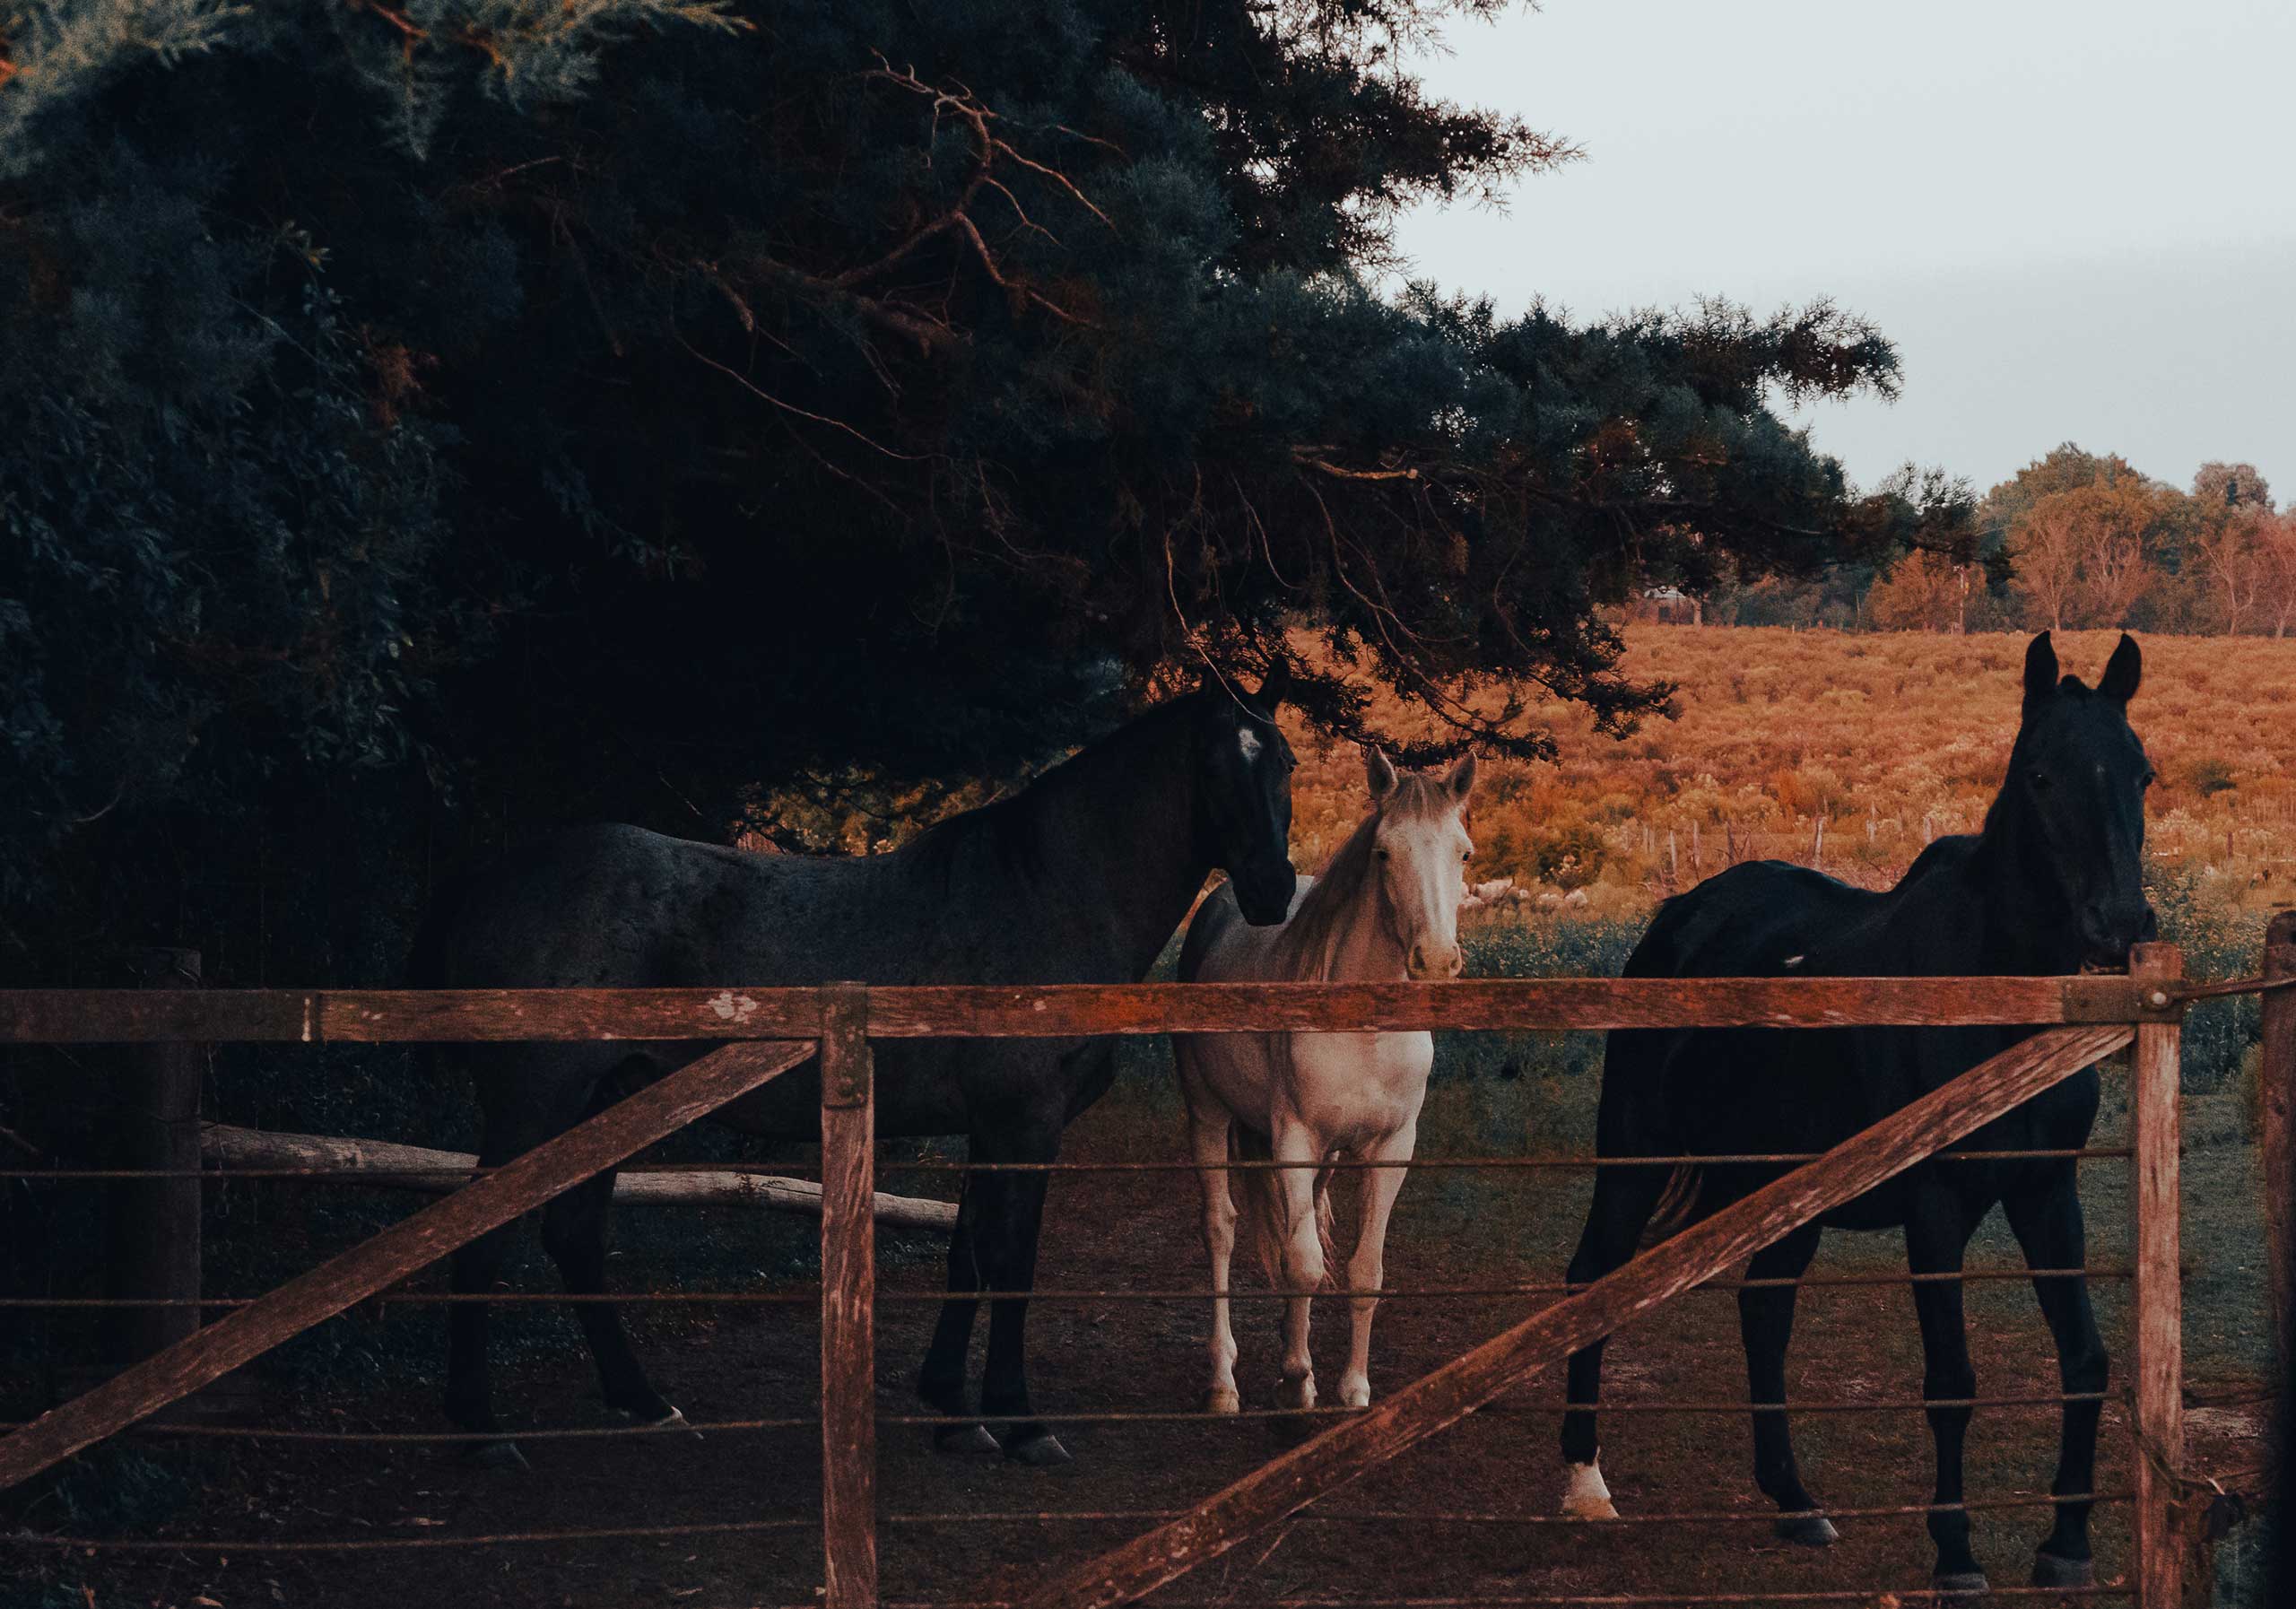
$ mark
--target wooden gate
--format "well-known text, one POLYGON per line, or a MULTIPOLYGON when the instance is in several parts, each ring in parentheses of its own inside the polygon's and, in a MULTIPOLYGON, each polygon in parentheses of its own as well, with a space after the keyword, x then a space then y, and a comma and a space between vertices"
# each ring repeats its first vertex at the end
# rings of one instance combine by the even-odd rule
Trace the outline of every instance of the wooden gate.
POLYGON ((2171 1500, 2182 1454, 2178 1210, 2179 1026, 2187 998, 2174 946, 2141 945, 2128 977, 1480 980, 1445 984, 972 987, 442 991, 0 991, 0 1043, 718 1039, 725 1046, 0 1439, 0 1490, 13 1485, 154 1413, 314 1324, 379 1293, 472 1239, 818 1055, 822 1076, 822 1351, 825 1600, 831 1609, 868 1609, 876 1603, 873 1038, 1031 1037, 1257 1030, 1598 1030, 1676 1026, 2023 1025, 2041 1031, 1952 1083, 1257 1470, 1152 1532, 1043 1584, 1026 1602, 1035 1609, 1131 1603, 1467 1415, 1510 1386, 1977 1129, 2134 1039, 2136 1265, 2137 1593, 2151 1609, 2175 1605, 2180 1560, 2171 1500))

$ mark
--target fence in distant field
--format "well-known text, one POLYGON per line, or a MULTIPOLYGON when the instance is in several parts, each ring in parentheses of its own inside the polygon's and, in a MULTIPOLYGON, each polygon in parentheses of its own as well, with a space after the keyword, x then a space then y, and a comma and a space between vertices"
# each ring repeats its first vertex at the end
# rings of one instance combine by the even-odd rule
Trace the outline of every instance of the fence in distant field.
MULTIPOLYGON (((175 1331, 149 1357, 0 1439, 0 1490, 13 1486, 157 1412, 313 1325, 383 1293, 446 1254, 818 1055, 822 1148, 821 1340, 824 1592, 830 1609, 863 1609, 878 1602, 876 1538, 880 1523, 957 1523, 958 1516, 878 1516, 875 1499, 874 1039, 1032 1037, 1248 1031, 1577 1030, 1674 1026, 2020 1025, 2038 1032, 1827 1152, 1768 1159, 1798 1167, 1591 1284, 1557 1294, 1559 1300, 1367 1411, 1321 1411, 1330 1428, 1187 1511, 1130 1516, 1153 1529, 1037 1588, 1030 1609, 1130 1603, 1463 1418, 1516 1382, 1968 1135, 2100 1058, 2134 1042, 2132 1147, 2078 1154, 2133 1159, 2135 1246, 2134 1278, 2136 1339, 2132 1418, 2138 1448, 2133 1492, 1969 1502, 1968 1509, 2086 1500, 2134 1502, 2136 1568, 2132 1585, 2084 1589, 2161 1609, 2175 1604, 2194 1519, 2184 1497, 2179 1196, 2179 1055, 2186 989, 2174 945, 2143 945, 2127 977, 1483 980, 1428 985, 1300 984, 441 991, 22 991, 0 994, 0 1043, 126 1042, 154 1046, 163 1080, 168 1048, 216 1041, 727 1040, 727 1044, 203 1328, 201 1294, 92 1303, 171 1315, 175 1331)), ((2268 1216, 2276 1270, 2288 1260, 2289 1138, 2296 1108, 2296 997, 2274 991, 2266 998, 2268 1216)), ((743 1522, 493 1536, 290 1543, 112 1542, 112 1548, 329 1551, 779 1530, 813 1521, 743 1522)), ((196 1108, 187 1163, 178 1112, 157 1122, 156 1166, 124 1170, 17 1171, 33 1177, 115 1176, 196 1221, 196 1108)), ((439 1442, 474 1435, 210 1428, 204 1433, 257 1438, 439 1442)), ((2282 915, 2267 944, 2266 979, 2296 978, 2296 913, 2282 915)), ((1423 1159, 1414 1166, 1598 1166, 1596 1159, 1423 1159)), ((1187 1419, 1190 1413, 1039 1415, 1068 1422, 1187 1419)), ((180 1269, 180 1244, 165 1241, 152 1265, 180 1269)), ((1799 1411, 1935 1405, 1809 1403, 1799 1411)), ((812 1423, 799 1419, 728 1422, 723 1430, 812 1423)), ((655 1433, 626 1429, 541 1432, 565 1437, 655 1433)), ((1744 1411, 1748 1404, 1675 1405, 1674 1411, 1744 1411)), ((1800 1283, 1910 1282, 1910 1274, 1800 1283)), ((1638 1516, 1642 1520, 1743 1519, 1727 1515, 1638 1516)), ((928 1415, 887 1415, 883 1422, 938 1423, 928 1415)), ((1839 1512, 1927 1513, 1931 1505, 1839 1512)), ((1033 1164, 1083 1172, 1109 1164, 1033 1164)))

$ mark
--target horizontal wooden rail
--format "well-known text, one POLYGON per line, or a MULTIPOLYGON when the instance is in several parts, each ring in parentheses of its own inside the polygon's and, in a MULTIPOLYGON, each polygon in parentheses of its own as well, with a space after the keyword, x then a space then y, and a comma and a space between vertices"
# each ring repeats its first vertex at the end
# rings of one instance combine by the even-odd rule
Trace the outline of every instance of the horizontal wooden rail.
MULTIPOLYGON (((870 990, 871 1038, 1045 1037, 1181 1031, 1552 1031, 1689 1026, 2054 1025, 2151 1021, 2176 1009, 2172 997, 2147 998, 2126 977, 2101 975, 2048 978, 1541 978, 1391 984, 1302 983, 890 987, 870 990)), ((818 1038, 823 1015, 821 996, 813 988, 715 987, 484 990, 0 990, 0 1043, 161 1042, 407 1042, 785 1039, 818 1038)))

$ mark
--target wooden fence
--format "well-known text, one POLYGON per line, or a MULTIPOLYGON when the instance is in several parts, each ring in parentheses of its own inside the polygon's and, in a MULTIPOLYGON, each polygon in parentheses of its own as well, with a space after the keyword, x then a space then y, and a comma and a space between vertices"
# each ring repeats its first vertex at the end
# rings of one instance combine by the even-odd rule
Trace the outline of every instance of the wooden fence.
MULTIPOLYGON (((2133 1040, 2135 1262, 2135 1596, 2149 1609, 2177 1604, 2184 1544, 2175 1498, 2183 1455, 2179 1255, 2179 1044, 2187 991, 2174 946, 2141 945, 2128 977, 1519 980, 1394 985, 1227 985, 409 991, 0 991, 0 1044, 651 1039, 726 1041, 718 1049, 0 1439, 0 1490, 133 1425, 303 1330, 384 1292, 464 1244, 818 1055, 821 1073, 822 1533, 829 1609, 866 1609, 876 1603, 873 1039, 1277 1030, 1586 1030, 1692 1025, 1808 1028, 1870 1024, 2006 1024, 2039 1030, 2016 1046, 1363 1412, 1341 1417, 1326 1431, 1144 1535, 1039 1586, 1031 1609, 1127 1604, 1271 1526, 1471 1413, 1512 1385, 1969 1134, 2133 1040)), ((2287 1133, 2296 1001, 2271 993, 2266 1037, 2278 1144, 2287 1133)), ((2296 914, 2274 924, 2268 972, 2296 977, 2296 914)), ((2290 1223, 2284 1150, 2270 1156, 2274 1235, 2290 1223)))

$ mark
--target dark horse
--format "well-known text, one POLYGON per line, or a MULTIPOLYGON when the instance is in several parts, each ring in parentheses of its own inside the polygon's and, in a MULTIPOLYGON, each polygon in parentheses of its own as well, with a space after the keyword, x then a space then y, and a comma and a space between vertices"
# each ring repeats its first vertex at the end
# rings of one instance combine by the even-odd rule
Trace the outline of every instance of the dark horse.
MULTIPOLYGON (((1254 696, 1216 684, 1155 709, 1041 776, 1018 795, 940 823, 896 852, 847 859, 758 855, 613 825, 565 833, 507 861, 440 904, 418 950, 417 982, 436 987, 799 986, 848 979, 882 985, 1131 983, 1146 974, 1214 867, 1228 871, 1248 920, 1280 923, 1295 887, 1288 854, 1292 755, 1271 718, 1280 692, 1273 678, 1254 696)), ((965 1135, 975 1162, 1055 1161, 1065 1126, 1105 1092, 1113 1074, 1109 1039, 884 1040, 875 1047, 878 1132, 888 1136, 965 1135)), ((453 1052, 474 1077, 483 1114, 482 1164, 501 1164, 710 1048, 706 1043, 465 1045, 453 1052)), ((1048 1178, 1042 1171, 969 1174, 948 1258, 949 1291, 918 1383, 935 1410, 961 1416, 977 1292, 1031 1287, 1048 1178)), ((981 1425, 943 1434, 942 1445, 1051 1465, 1068 1456, 1032 1414, 1025 1377, 1023 1300, 993 1301, 980 1413, 1014 1422, 993 1436, 981 1425)), ((543 1212, 543 1238, 570 1293, 603 1291, 611 1171, 555 1198, 543 1212)), ((612 1303, 574 1303, 610 1407, 645 1422, 669 1422, 677 1413, 645 1379, 612 1303)), ((796 1139, 819 1136, 819 1070, 809 1063, 730 1105, 718 1118, 747 1133, 796 1139)), ((447 1412, 465 1429, 491 1432, 485 1303, 451 1309, 447 1412)), ((513 1228, 508 1224, 456 1253, 452 1289, 474 1294, 494 1289, 513 1228)), ((488 1444, 490 1461, 517 1462, 508 1441, 488 1444)))
MULTIPOLYGON (((2046 631, 2028 648, 2021 726, 1981 833, 1938 839, 1888 892, 1864 891, 1801 867, 1772 861, 1737 865, 1665 904, 1624 968, 1626 976, 2059 975, 2093 965, 2118 966, 2154 926, 2141 885, 2144 796, 2152 774, 2125 712, 2140 680, 2140 649, 2124 634, 2096 690, 2064 677, 2046 631)), ((2036 1031, 2005 1027, 1879 1027, 1836 1030, 1633 1030, 1610 1035, 1597 1119, 1602 1157, 1796 1153, 1824 1151, 2036 1031)), ((1926 1161, 1756 1254, 1748 1279, 1794 1282, 1809 1266, 1825 1226, 1866 1231, 1902 1226, 1915 1274, 1958 1274, 1969 1238, 1997 1202, 2032 1269, 2069 1269, 2084 1264, 2084 1231, 2074 1160, 1953 1161, 1926 1161)), ((1778 1165, 1709 1164, 1672 1175, 1658 1167, 1603 1169, 1569 1280, 1591 1283, 1628 1261, 1656 1214, 1665 1233, 1742 1196, 1786 1170, 1778 1165)), ((2080 1149, 2099 1106, 2099 1074, 2091 1067, 1973 1134, 1954 1150, 2080 1149)), ((1779 1535, 1817 1545, 1836 1536, 1799 1474, 1782 1409, 1753 1413, 1755 1481, 1780 1509, 1779 1535)), ((1913 1285, 1926 1361, 1924 1399, 1949 1402, 1975 1395, 1957 1279, 1913 1285)), ((2035 1279, 2067 1395, 2101 1392, 2108 1364, 2083 1279, 2035 1279)), ((1752 1403, 1781 1404, 1796 1290, 1787 1283, 1741 1291, 1740 1315, 1752 1403)), ((2087 1502, 2061 1503, 2034 1566, 2037 1585, 2072 1587, 2092 1579, 2087 1502)), ((1565 1511, 1597 1518, 1613 1514, 1598 1468, 1596 1414, 1568 1413, 1561 1439, 1570 1469, 1565 1511)), ((1962 1594, 1985 1588, 1964 1510, 1931 1514, 1937 1587, 1962 1594)), ((2091 1491, 2099 1402, 2066 1404, 2055 1494, 2091 1491)), ((1936 1451, 1935 1503, 1960 1504, 1967 1405, 1928 1411, 1936 1451)), ((1569 1401, 1597 1402, 1603 1347, 1598 1341, 1570 1360, 1569 1401)))

